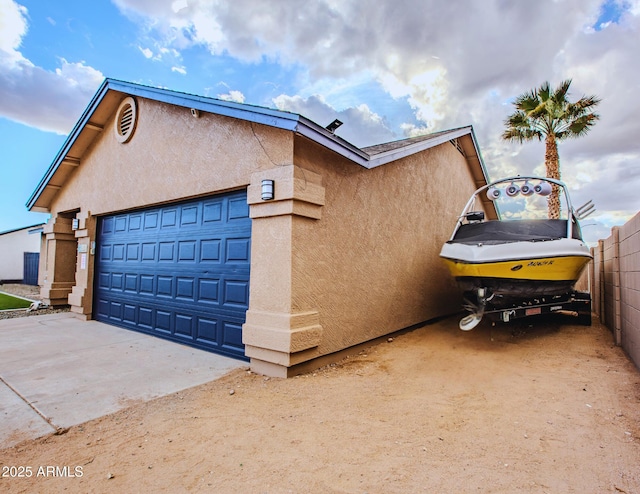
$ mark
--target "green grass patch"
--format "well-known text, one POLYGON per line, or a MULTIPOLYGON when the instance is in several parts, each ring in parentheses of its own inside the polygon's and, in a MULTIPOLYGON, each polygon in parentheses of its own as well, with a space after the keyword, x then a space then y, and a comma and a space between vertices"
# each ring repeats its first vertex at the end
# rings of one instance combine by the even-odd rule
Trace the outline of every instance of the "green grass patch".
POLYGON ((0 293, 0 310, 20 309, 27 308, 33 303, 30 301, 15 297, 2 293, 0 293))

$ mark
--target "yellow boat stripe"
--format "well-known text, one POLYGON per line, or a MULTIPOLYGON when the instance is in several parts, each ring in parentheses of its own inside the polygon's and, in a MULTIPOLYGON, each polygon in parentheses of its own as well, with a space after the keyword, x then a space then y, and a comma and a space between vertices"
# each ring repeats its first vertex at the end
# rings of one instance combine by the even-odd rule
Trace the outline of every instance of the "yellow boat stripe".
POLYGON ((477 277, 531 280, 566 281, 577 280, 584 266, 590 261, 590 257, 580 256, 568 256, 566 257, 554 257, 533 259, 478 263, 467 263, 445 258, 444 260, 453 277, 477 277))

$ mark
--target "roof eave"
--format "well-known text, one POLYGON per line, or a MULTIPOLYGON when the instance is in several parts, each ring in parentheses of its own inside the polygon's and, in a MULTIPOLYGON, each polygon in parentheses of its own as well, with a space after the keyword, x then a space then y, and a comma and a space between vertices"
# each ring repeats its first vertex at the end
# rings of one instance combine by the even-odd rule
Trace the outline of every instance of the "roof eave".
POLYGON ((369 155, 360 149, 337 136, 307 118, 300 116, 296 130, 298 134, 308 138, 346 158, 368 169, 369 155))
POLYGON ((112 79, 105 79, 72 130, 52 163, 26 204, 29 211, 49 212, 51 199, 61 187, 50 183, 63 162, 78 166, 79 160, 66 158, 75 142, 86 129, 95 131, 97 126, 90 119, 110 91, 151 99, 165 103, 230 117, 291 131, 308 138, 328 149, 365 168, 370 169, 395 161, 464 136, 470 135, 473 145, 473 156, 467 156, 467 161, 473 166, 469 159, 475 162, 476 156, 480 167, 480 176, 475 179, 487 183, 488 175, 480 153, 472 126, 463 127, 443 132, 433 137, 393 149, 371 155, 308 119, 297 114, 261 107, 254 106, 140 85, 112 79), (52 189, 50 197, 42 199, 43 194, 47 188, 52 189))
POLYGON ((367 168, 374 168, 388 163, 437 146, 468 134, 472 134, 472 127, 468 126, 444 132, 433 138, 418 142, 392 150, 379 153, 371 156, 367 168))
POLYGON ((255 106, 173 91, 164 89, 138 85, 117 80, 109 80, 109 89, 135 96, 152 99, 161 102, 187 108, 193 108, 198 110, 280 128, 286 130, 294 130, 300 117, 296 114, 255 106))
POLYGON ((266 108, 258 107, 182 93, 178 93, 158 88, 143 86, 112 79, 105 79, 84 111, 46 172, 25 205, 30 211, 49 212, 49 204, 37 204, 46 187, 55 187, 50 185, 51 180, 69 152, 74 143, 89 124, 91 117, 109 91, 115 91, 134 96, 143 97, 166 103, 253 122, 292 131, 298 128, 299 115, 266 108))
POLYGON ((108 90, 109 79, 105 79, 86 108, 67 138, 58 153, 34 191, 28 200, 26 204, 27 209, 31 211, 44 212, 49 212, 48 208, 41 206, 36 206, 37 201, 45 189, 71 147, 76 139, 80 134, 89 120, 91 115, 108 90))

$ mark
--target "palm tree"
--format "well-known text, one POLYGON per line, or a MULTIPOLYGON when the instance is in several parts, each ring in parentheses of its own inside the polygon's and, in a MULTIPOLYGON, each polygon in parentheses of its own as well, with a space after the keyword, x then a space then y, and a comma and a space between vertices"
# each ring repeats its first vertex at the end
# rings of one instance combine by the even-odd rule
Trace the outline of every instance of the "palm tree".
MULTIPOLYGON (((507 118, 504 123, 507 128, 502 135, 504 140, 524 142, 536 139, 540 141, 545 140, 545 163, 547 178, 560 179, 560 172, 557 142, 569 138, 575 138, 585 135, 600 117, 592 111, 601 100, 595 96, 583 97, 574 103, 568 102, 567 95, 572 79, 564 80, 555 90, 551 88, 549 82, 545 82, 538 88, 518 96, 514 102, 516 111, 507 118)), ((557 219, 560 215, 560 207, 559 190, 555 185, 548 201, 548 217, 557 219)))

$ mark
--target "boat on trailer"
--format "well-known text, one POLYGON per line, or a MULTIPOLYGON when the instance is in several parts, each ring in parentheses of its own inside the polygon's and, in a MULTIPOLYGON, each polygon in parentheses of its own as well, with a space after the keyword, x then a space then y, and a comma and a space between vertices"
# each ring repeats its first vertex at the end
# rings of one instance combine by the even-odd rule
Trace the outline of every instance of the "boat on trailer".
POLYGON ((582 238, 578 215, 573 208, 566 185, 562 181, 537 176, 516 176, 495 181, 477 189, 472 195, 460 215, 450 238, 443 246, 440 255, 463 292, 466 309, 471 313, 460 321, 460 328, 465 331, 475 328, 486 314, 492 319, 507 322, 516 318, 559 311, 569 311, 580 318, 580 323, 591 324, 590 294, 576 291, 574 287, 582 272, 592 258, 589 248, 582 238), (563 199, 567 217, 558 219, 532 219, 528 218, 487 220, 484 210, 477 209, 484 197, 494 201, 502 197, 515 198, 520 195, 526 198, 533 195, 550 196, 554 187, 558 188, 560 195, 563 199))

